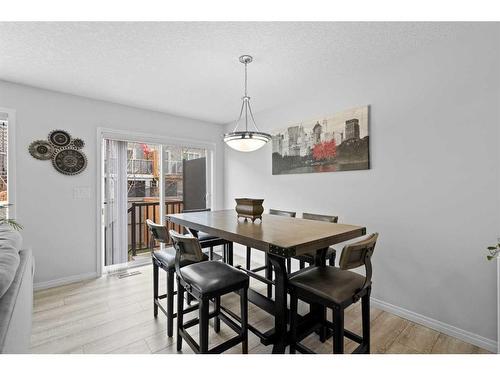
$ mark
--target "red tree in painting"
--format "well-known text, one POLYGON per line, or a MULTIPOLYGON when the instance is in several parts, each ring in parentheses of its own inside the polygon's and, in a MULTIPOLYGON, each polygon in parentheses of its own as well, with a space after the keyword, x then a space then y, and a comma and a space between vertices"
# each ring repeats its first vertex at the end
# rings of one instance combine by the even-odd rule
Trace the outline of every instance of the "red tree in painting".
POLYGON ((334 158, 336 155, 336 143, 334 139, 333 140, 319 143, 314 146, 312 151, 313 157, 316 160, 324 160, 334 158))

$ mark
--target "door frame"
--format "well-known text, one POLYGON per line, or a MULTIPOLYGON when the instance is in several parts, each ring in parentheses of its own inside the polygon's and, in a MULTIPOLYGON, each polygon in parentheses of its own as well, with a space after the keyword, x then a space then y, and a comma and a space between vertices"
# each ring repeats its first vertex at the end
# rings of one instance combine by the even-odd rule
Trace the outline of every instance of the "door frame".
MULTIPOLYGON (((103 140, 106 139, 153 144, 160 146, 160 152, 163 156, 163 145, 180 146, 205 149, 207 152, 207 176, 206 187, 208 195, 207 200, 211 207, 217 207, 217 198, 215 193, 217 188, 217 179, 215 175, 215 163, 217 151, 216 143, 191 139, 174 137, 137 132, 127 130, 97 127, 97 167, 96 190, 97 194, 96 205, 96 225, 97 229, 96 248, 96 272, 98 277, 102 276, 104 269, 104 238, 102 228, 102 223, 104 192, 103 176, 104 170, 104 144, 103 140)), ((160 202, 164 200, 164 179, 162 178, 159 182, 160 193, 159 198, 160 202)), ((160 215, 162 224, 165 220, 164 205, 160 204, 160 215)), ((163 174, 163 157, 161 157, 159 167, 163 174)))

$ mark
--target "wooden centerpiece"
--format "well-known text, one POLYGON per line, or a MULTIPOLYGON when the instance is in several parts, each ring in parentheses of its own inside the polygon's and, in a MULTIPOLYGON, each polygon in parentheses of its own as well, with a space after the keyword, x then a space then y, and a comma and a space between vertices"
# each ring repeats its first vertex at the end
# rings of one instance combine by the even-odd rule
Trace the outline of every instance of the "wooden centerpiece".
POLYGON ((257 219, 262 220, 262 213, 264 212, 263 203, 264 199, 240 198, 236 198, 235 200, 237 204, 235 209, 239 218, 242 217, 246 219, 244 220, 251 219, 253 223, 257 219))

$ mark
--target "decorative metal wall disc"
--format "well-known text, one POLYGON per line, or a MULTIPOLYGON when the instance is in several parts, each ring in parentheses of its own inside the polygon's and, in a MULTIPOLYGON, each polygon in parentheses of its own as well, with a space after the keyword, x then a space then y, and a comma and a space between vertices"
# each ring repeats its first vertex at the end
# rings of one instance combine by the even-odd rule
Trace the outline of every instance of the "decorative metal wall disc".
POLYGON ((85 142, 82 139, 78 138, 74 138, 71 142, 71 147, 75 148, 76 149, 81 149, 85 146, 85 142))
POLYGON ((72 139, 69 133, 63 130, 52 130, 48 136, 48 141, 44 140, 38 140, 31 143, 29 147, 30 154, 35 158, 41 160, 52 160, 53 167, 59 172, 66 175, 75 175, 81 173, 87 167, 87 160, 85 154, 79 150, 85 146, 83 139, 77 138, 72 139))
POLYGON ((51 143, 56 147, 65 147, 69 145, 71 141, 71 137, 69 133, 65 131, 61 130, 53 130, 53 131, 49 133, 48 138, 49 142, 51 143))
POLYGON ((87 162, 86 156, 81 152, 77 150, 69 148, 68 148, 57 151, 52 160, 52 163, 55 169, 61 173, 68 175, 75 175, 80 173, 86 168, 87 162))
POLYGON ((32 142, 29 147, 29 151, 32 156, 37 159, 42 160, 48 160, 52 158, 54 151, 54 147, 48 141, 44 140, 38 140, 33 142, 32 142))

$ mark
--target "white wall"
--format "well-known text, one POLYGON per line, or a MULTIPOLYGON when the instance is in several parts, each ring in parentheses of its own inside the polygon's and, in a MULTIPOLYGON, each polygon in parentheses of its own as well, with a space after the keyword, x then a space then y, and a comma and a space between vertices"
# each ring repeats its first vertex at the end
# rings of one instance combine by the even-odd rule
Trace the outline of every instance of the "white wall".
POLYGON ((96 271, 96 213, 97 197, 96 188, 97 128, 102 127, 209 142, 216 143, 215 177, 216 187, 216 204, 222 205, 223 199, 223 176, 222 127, 200 121, 98 101, 0 81, 0 106, 17 110, 16 137, 16 164, 17 170, 16 213, 18 221, 24 225, 23 236, 25 245, 32 247, 36 262, 35 284, 48 286, 58 281, 66 281, 83 276, 91 277, 96 271), (84 172, 75 176, 66 176, 59 173, 52 167, 50 161, 40 161, 32 158, 28 151, 29 144, 35 139, 46 139, 48 132, 54 129, 64 129, 74 136, 82 138, 86 143, 84 151, 88 159, 88 166, 84 172), (77 200, 73 198, 73 187, 90 187, 92 194, 92 199, 77 200))
POLYGON ((298 92, 296 101, 256 115, 256 120, 261 130, 271 131, 295 122, 335 113, 342 110, 367 104, 371 106, 370 132, 372 169, 365 171, 272 176, 271 171, 271 144, 250 155, 225 148, 225 168, 226 208, 234 207, 234 197, 241 196, 265 198, 264 207, 339 215, 341 222, 366 226, 369 232, 381 232, 374 258, 374 297, 410 311, 466 331, 468 335, 492 347, 496 338, 496 265, 485 260, 485 246, 494 242, 500 233, 499 205, 499 81, 498 26, 480 30, 459 41, 451 35, 445 42, 400 58, 385 66, 348 74, 340 80, 327 76, 314 97, 301 97, 298 92))

